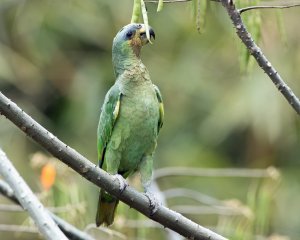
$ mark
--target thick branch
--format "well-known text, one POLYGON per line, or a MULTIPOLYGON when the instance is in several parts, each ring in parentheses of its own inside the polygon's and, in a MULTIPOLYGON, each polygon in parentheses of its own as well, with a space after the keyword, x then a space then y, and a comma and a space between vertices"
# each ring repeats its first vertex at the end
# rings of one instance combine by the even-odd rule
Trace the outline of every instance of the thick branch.
POLYGON ((262 52, 260 48, 256 44, 250 34, 247 30, 241 18, 240 12, 235 6, 232 0, 221 0, 222 4, 226 9, 229 15, 236 30, 237 34, 249 51, 250 53, 255 59, 259 65, 269 77, 275 85, 280 92, 281 92, 288 102, 294 109, 300 115, 300 102, 298 98, 284 81, 269 61, 262 52))
MULTIPOLYGON (((48 210, 48 213, 53 219, 61 230, 69 239, 74 240, 95 240, 91 236, 86 233, 81 231, 75 227, 59 217, 54 214, 48 210)), ((0 193, 4 196, 8 198, 15 203, 19 205, 20 205, 19 201, 18 200, 15 196, 13 191, 7 183, 2 180, 0 180, 0 193)))
POLYGON ((33 219, 39 230, 45 237, 45 238, 50 240, 55 239, 67 240, 66 236, 63 234, 44 208, 43 206, 32 192, 25 182, 21 177, 17 171, 6 156, 4 152, 0 148, 0 173, 2 176, 9 184, 12 188, 14 192, 16 197, 21 204, 24 209, 27 210, 31 217, 33 219))
POLYGON ((164 226, 173 230, 187 238, 203 240, 224 240, 225 238, 199 225, 176 212, 173 211, 163 206, 159 206, 157 211, 154 214, 150 215, 149 200, 145 195, 138 192, 128 185, 123 192, 120 189, 119 182, 111 175, 99 168, 77 152, 58 139, 35 121, 15 104, 0 92, 0 113, 5 116, 35 141, 49 151, 54 156, 62 161, 74 170, 91 182, 104 189, 128 205, 150 218, 160 223, 164 226))

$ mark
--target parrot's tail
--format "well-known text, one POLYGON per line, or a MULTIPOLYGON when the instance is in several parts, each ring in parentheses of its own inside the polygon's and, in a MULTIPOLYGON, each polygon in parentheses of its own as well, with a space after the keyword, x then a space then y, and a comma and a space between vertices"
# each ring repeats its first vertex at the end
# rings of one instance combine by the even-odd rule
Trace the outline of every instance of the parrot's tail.
POLYGON ((110 195, 105 191, 101 189, 100 192, 99 198, 97 211, 96 218, 96 223, 97 227, 101 225, 101 224, 105 224, 108 226, 112 224, 114 220, 114 217, 117 206, 119 202, 119 200, 114 197, 110 195))

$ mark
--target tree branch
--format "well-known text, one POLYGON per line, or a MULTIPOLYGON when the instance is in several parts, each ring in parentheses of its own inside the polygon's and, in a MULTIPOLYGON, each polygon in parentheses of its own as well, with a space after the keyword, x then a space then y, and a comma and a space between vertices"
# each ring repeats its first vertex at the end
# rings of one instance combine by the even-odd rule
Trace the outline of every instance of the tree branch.
POLYGON ((250 10, 259 9, 273 9, 275 8, 280 9, 289 8, 296 7, 300 6, 300 4, 293 4, 289 5, 275 6, 251 6, 243 8, 242 8, 238 10, 241 15, 242 13, 250 10))
POLYGON ((225 238, 193 222, 180 214, 169 209, 163 206, 159 206, 157 211, 154 214, 150 215, 149 200, 144 194, 138 192, 130 186, 126 187, 124 191, 121 191, 118 180, 89 161, 84 157, 61 141, 35 121, 15 104, 0 92, 0 113, 11 121, 30 137, 39 144, 49 151, 52 155, 56 157, 80 174, 89 181, 102 188, 122 201, 131 207, 134 208, 149 218, 160 223, 164 226, 173 230, 187 238, 202 240, 224 240, 225 238))
POLYGON ((269 77, 275 85, 276 87, 286 99, 288 102, 294 109, 300 115, 300 102, 298 98, 284 81, 270 62, 265 56, 260 49, 256 44, 250 34, 247 30, 241 18, 240 11, 234 6, 233 0, 221 0, 222 4, 226 9, 228 14, 231 19, 234 26, 237 34, 249 51, 252 56, 254 57, 258 64, 264 71, 269 77))
MULTIPOLYGON (((298 98, 284 81, 270 62, 262 52, 260 48, 256 44, 250 34, 247 30, 241 18, 241 13, 249 10, 261 8, 286 8, 300 6, 300 4, 296 4, 284 6, 255 6, 239 9, 241 10, 236 9, 234 4, 234 0, 210 0, 213 1, 221 2, 226 9, 230 17, 235 28, 238 36, 242 41, 249 51, 250 53, 255 59, 259 65, 269 77, 281 93, 296 112, 300 115, 300 102, 298 98)), ((189 0, 165 0, 164 3, 189 2, 189 0)), ((145 2, 158 3, 158 0, 145 0, 145 2)))
MULTIPOLYGON (((75 227, 59 217, 54 214, 48 210, 48 213, 56 223, 63 233, 71 240, 95 240, 91 236, 86 233, 81 231, 75 227)), ((18 200, 15 196, 13 191, 9 185, 4 181, 0 179, 0 193, 4 196, 8 198, 16 204, 20 205, 19 201, 18 200)))
POLYGON ((45 238, 50 240, 55 239, 67 240, 66 236, 63 234, 53 220, 45 210, 43 206, 32 192, 25 182, 21 177, 17 171, 6 156, 4 152, 0 148, 0 173, 6 180, 12 188, 14 192, 16 197, 21 204, 24 209, 27 210, 31 217, 33 219, 39 230, 45 237, 45 238))

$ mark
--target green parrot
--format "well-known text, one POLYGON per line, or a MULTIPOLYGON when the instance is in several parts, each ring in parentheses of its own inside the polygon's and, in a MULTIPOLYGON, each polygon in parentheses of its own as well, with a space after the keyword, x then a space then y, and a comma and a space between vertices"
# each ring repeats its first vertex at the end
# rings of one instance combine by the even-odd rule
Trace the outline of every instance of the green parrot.
MULTIPOLYGON (((97 143, 99 167, 111 174, 118 174, 126 178, 137 171, 140 173, 142 185, 147 194, 151 181, 153 165, 153 156, 157 143, 157 139, 159 131, 163 124, 164 112, 162 97, 158 87, 154 85, 151 81, 148 70, 142 62, 140 56, 142 46, 146 45, 149 41, 146 36, 146 29, 144 24, 140 24, 132 23, 122 28, 117 34, 113 41, 112 52, 112 59, 116 80, 114 84, 107 93, 101 111, 97 135, 97 143)), ((107 226, 113 223, 115 211, 118 204, 119 200, 113 196, 109 195, 105 190, 101 189, 100 192, 97 212, 96 217, 96 225, 106 224, 107 226)), ((156 39, 153 29, 149 27, 150 38, 156 39)))

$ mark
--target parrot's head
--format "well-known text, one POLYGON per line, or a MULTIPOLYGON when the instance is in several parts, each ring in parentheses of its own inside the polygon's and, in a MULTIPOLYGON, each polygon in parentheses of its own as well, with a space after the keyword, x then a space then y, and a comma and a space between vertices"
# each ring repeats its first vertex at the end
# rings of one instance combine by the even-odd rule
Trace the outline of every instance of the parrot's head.
MULTIPOLYGON (((123 58, 130 58, 133 53, 136 57, 140 58, 140 53, 142 46, 146 45, 149 41, 147 38, 146 33, 146 28, 144 24, 135 23, 131 23, 123 27, 117 34, 114 39, 113 43, 113 57, 117 57, 114 55, 118 55, 118 57, 123 58)), ((155 39, 155 34, 152 28, 149 25, 149 29, 150 39, 152 38, 155 39)))

